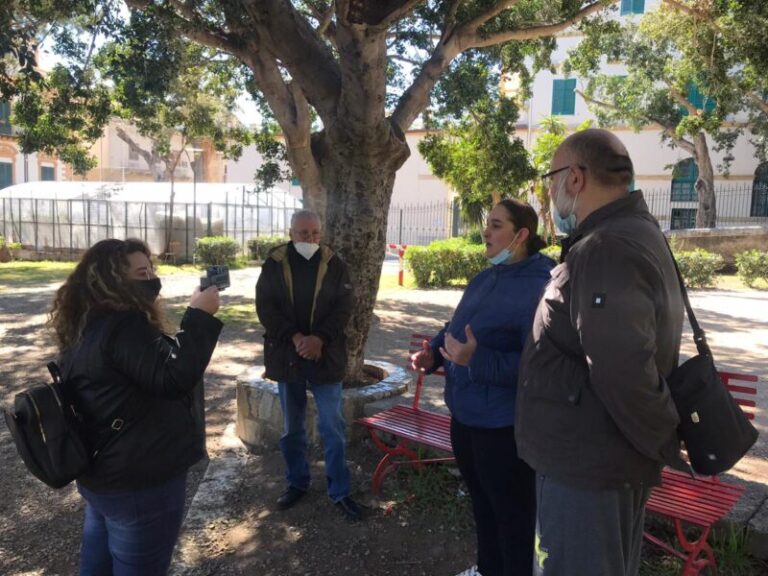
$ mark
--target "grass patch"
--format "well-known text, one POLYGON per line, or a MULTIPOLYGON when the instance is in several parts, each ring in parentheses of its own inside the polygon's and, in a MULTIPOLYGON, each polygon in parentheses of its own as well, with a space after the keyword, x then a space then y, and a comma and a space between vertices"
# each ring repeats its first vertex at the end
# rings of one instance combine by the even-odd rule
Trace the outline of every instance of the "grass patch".
MULTIPOLYGON (((723 528, 713 530, 709 539, 718 565, 718 573, 724 576, 764 576, 768 571, 768 564, 749 555, 748 550, 750 535, 746 529, 731 525, 723 528)), ((644 541, 642 558, 639 576, 679 576, 684 562, 665 553, 657 547, 644 541)), ((646 518, 647 526, 651 527, 652 533, 666 542, 678 544, 671 521, 655 517, 646 518)), ((693 540, 698 537, 700 530, 691 528, 685 531, 688 539, 693 540)), ((707 574, 712 573, 711 570, 702 573, 707 574)))
POLYGON ((44 261, 29 262, 25 261, 14 261, 0 264, 0 289, 6 289, 12 286, 17 287, 24 287, 49 284, 59 282, 63 282, 75 267, 76 262, 44 261))
MULTIPOLYGON (((413 466, 400 466, 394 475, 390 486, 395 502, 394 506, 429 518, 434 522, 436 528, 459 532, 472 529, 474 525, 471 507, 471 499, 463 482, 451 472, 449 467, 444 465, 426 465, 420 470, 413 466)), ((419 451, 420 459, 430 452, 422 447, 419 451)))
POLYGON ((223 303, 216 314, 216 317, 226 325, 230 325, 242 323, 250 325, 254 325, 258 322, 258 318, 253 301, 245 303, 237 303, 227 304, 223 303))
POLYGON ((382 273, 380 277, 379 291, 386 290, 418 289, 418 287, 413 276, 409 271, 404 271, 404 286, 399 286, 398 281, 398 272, 393 273, 387 272, 382 273))

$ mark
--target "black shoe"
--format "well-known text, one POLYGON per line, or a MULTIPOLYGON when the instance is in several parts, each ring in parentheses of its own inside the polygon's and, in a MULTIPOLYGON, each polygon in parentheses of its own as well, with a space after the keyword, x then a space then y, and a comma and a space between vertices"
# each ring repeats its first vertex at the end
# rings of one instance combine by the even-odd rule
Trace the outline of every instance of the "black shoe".
POLYGON ((345 515, 343 516, 352 521, 358 521, 362 519, 362 515, 359 507, 357 503, 349 497, 345 497, 334 505, 345 515))
POLYGON ((278 510, 287 510, 296 504, 307 492, 291 486, 289 486, 285 492, 278 498, 277 503, 278 510))

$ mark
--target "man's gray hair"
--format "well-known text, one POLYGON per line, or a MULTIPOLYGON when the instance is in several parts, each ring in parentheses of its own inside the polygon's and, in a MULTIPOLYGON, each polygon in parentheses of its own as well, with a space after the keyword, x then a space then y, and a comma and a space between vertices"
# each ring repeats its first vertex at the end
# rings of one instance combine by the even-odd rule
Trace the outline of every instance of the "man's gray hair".
POLYGON ((291 228, 293 228, 296 220, 304 218, 316 219, 318 222, 322 222, 319 216, 316 212, 306 209, 302 209, 294 212, 292 215, 290 223, 291 228))

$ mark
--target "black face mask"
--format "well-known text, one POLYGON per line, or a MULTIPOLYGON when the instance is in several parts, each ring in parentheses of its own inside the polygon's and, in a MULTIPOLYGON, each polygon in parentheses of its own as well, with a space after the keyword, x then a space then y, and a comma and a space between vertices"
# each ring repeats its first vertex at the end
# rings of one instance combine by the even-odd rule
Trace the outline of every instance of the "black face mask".
POLYGON ((153 279, 141 280, 136 281, 139 290, 146 299, 153 302, 157 299, 162 287, 161 280, 158 278, 151 278, 153 279))

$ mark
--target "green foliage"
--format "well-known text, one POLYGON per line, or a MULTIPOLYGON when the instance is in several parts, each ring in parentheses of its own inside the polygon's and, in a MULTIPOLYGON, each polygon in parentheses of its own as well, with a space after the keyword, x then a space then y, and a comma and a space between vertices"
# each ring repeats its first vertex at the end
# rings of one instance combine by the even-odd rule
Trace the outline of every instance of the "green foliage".
POLYGON ((210 237, 204 237, 197 240, 195 249, 196 259, 205 265, 230 265, 234 263, 240 250, 240 246, 236 240, 232 238, 223 236, 212 236, 210 237))
POLYGON ((443 287, 450 286, 455 281, 466 283, 488 265, 485 255, 485 247, 481 244, 471 244, 464 238, 453 238, 432 242, 428 247, 411 246, 406 250, 405 259, 407 265, 414 275, 417 286, 421 288, 428 287, 443 287))
POLYGON ((581 76, 590 78, 584 94, 591 103, 601 125, 625 124, 637 130, 648 125, 662 125, 662 138, 673 147, 682 147, 700 161, 701 150, 693 150, 691 143, 699 134, 706 133, 715 141, 715 149, 722 152, 723 162, 719 168, 726 173, 733 158, 731 151, 743 128, 730 122, 733 115, 746 110, 750 111, 749 129, 755 137, 759 155, 763 154, 768 125, 765 120, 768 113, 763 96, 768 88, 762 30, 768 22, 768 4, 757 0, 745 2, 720 2, 698 3, 693 10, 680 9, 671 3, 661 3, 657 9, 647 12, 638 24, 629 21, 623 27, 619 21, 608 21, 589 27, 585 39, 570 55, 566 70, 575 69, 581 76), (596 74, 605 60, 620 61, 627 66, 625 75, 596 74))
POLYGON ((445 125, 442 131, 430 134, 417 145, 420 152, 427 161, 435 175, 444 180, 459 195, 463 219, 474 224, 481 223, 496 198, 519 195, 521 186, 535 175, 522 141, 514 135, 519 111, 514 101, 504 98, 496 100, 483 96, 458 122, 445 125))
POLYGON ((715 282, 715 273, 723 267, 724 261, 721 255, 701 249, 697 249, 692 251, 685 251, 675 252, 675 258, 686 285, 691 288, 700 288, 713 286, 715 282))
POLYGON ((287 243, 290 238, 283 236, 261 236, 249 240, 247 244, 251 259, 256 260, 264 260, 272 249, 279 245, 287 243))
POLYGON ((551 245, 541 250, 540 253, 552 259, 556 262, 559 262, 560 257, 561 253, 561 247, 558 245, 551 245))
MULTIPOLYGON (((418 469, 413 466, 399 466, 393 479, 391 487, 395 502, 394 507, 407 505, 410 510, 427 516, 435 523, 434 530, 443 533, 447 531, 463 532, 471 530, 473 524, 470 497, 460 478, 453 474, 447 466, 431 465, 418 469)), ((419 458, 430 457, 431 453, 423 448, 419 448, 419 458)))
MULTIPOLYGON (((541 122, 542 131, 537 138, 531 150, 531 160, 535 171, 539 176, 550 171, 552 159, 557 149, 568 135, 567 124, 558 116, 551 115, 543 118, 541 122)), ((544 189, 541 179, 537 179, 533 184, 533 190, 541 206, 540 217, 540 223, 545 231, 542 237, 554 239, 556 234, 550 211, 549 191, 544 189)), ((586 120, 577 126, 574 132, 584 131, 592 126, 592 120, 586 120)))
POLYGON ((754 249, 736 254, 736 262, 738 275, 745 285, 752 288, 759 278, 768 283, 768 252, 760 251, 754 249))
MULTIPOLYGON (((151 167, 163 162, 166 179, 171 179, 181 155, 189 145, 204 139, 211 141, 215 149, 227 157, 239 158, 244 144, 250 143, 250 134, 233 118, 237 97, 243 89, 243 78, 238 65, 231 60, 220 56, 216 51, 191 42, 175 34, 173 25, 151 12, 133 12, 129 21, 121 30, 118 38, 103 46, 96 58, 96 63, 103 76, 115 85, 112 91, 114 112, 137 127, 139 133, 151 140, 151 149, 143 150, 144 158, 151 167), (181 137, 181 145, 171 142, 177 135, 181 137)), ((128 142, 128 135, 120 136, 128 142)), ((144 145, 134 142, 140 148, 144 145)))

